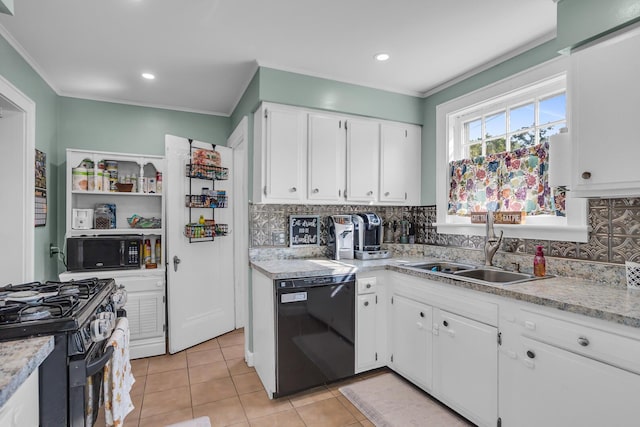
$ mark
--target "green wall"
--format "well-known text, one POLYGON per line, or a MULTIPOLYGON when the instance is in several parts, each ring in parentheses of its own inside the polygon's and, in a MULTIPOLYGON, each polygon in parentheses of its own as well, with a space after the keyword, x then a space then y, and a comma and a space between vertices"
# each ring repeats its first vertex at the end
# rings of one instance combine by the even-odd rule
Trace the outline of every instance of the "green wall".
POLYGON ((35 228, 35 264, 34 279, 39 280, 55 280, 64 266, 55 259, 49 257, 49 243, 63 247, 65 227, 65 148, 71 148, 132 153, 164 155, 164 134, 172 134, 224 145, 231 129, 231 119, 225 117, 78 99, 58 96, 52 89, 12 47, 0 36, 0 75, 36 103, 36 148, 47 154, 48 217, 46 226, 35 228))
POLYGON ((400 94, 321 78, 266 68, 260 68, 259 100, 325 110, 418 124, 422 124, 422 100, 418 97, 400 94))
MULTIPOLYGON (((57 172, 59 177, 58 184, 58 194, 65 195, 66 148, 141 154, 164 155, 164 135, 169 134, 224 145, 230 132, 230 119, 225 117, 137 106, 64 97, 58 97, 58 157, 57 172)), ((56 209, 58 213, 57 240, 61 245, 64 241, 65 227, 65 196, 57 198, 56 209)), ((57 268, 63 272, 64 266, 60 263, 57 268)))
POLYGON ((560 0, 557 6, 557 19, 558 25, 557 36, 558 44, 563 47, 575 47, 636 21, 640 18, 640 1, 636 0, 560 0))
POLYGON ((55 207, 55 201, 58 197, 56 184, 58 177, 55 165, 57 164, 56 145, 57 119, 57 95, 7 42, 4 38, 0 37, 0 75, 36 103, 36 126, 35 145, 37 149, 47 154, 47 181, 48 213, 46 227, 35 227, 35 264, 34 279, 39 280, 57 277, 56 259, 49 257, 49 242, 56 243, 57 229, 57 213, 55 207))

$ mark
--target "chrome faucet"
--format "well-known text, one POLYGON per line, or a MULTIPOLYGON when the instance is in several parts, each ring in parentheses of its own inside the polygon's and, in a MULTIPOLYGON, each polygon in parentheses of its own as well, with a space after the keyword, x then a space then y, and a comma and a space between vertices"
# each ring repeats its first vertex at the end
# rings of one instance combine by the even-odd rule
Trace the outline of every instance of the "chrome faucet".
POLYGON ((502 241, 503 235, 503 230, 500 231, 500 237, 498 238, 495 234, 493 225, 494 221, 494 214, 491 210, 487 212, 486 227, 486 233, 484 250, 485 254, 485 266, 493 266, 493 258, 496 252, 500 246, 502 241))

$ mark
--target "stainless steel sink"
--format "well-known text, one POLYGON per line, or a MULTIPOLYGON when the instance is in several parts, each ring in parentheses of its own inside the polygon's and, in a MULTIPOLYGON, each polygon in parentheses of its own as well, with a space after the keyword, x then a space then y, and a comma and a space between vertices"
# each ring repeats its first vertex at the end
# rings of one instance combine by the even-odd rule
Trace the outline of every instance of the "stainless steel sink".
POLYGON ((405 266, 435 273, 444 276, 454 277, 462 280, 467 279, 473 282, 488 284, 507 285, 541 279, 554 276, 537 277, 527 273, 513 272, 492 268, 481 267, 467 264, 452 262, 441 261, 439 262, 424 262, 412 264, 406 264, 405 266))
POLYGON ((468 270, 458 271, 453 274, 456 276, 479 280, 484 282, 502 284, 509 284, 522 282, 542 278, 525 273, 512 272, 492 269, 476 269, 472 270, 468 270))
POLYGON ((472 270, 478 267, 472 265, 456 263, 448 262, 429 262, 427 263, 409 264, 406 266, 434 272, 447 273, 452 274, 461 271, 472 270))

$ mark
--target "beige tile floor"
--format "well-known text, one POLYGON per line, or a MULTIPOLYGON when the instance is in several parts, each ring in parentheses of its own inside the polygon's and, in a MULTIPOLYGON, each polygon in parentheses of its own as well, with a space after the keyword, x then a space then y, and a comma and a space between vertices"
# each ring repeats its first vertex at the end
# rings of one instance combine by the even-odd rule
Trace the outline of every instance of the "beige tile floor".
MULTIPOLYGON (((159 427, 193 418, 209 416, 212 426, 257 426, 261 427, 316 426, 328 427, 339 426, 374 426, 337 389, 343 385, 386 372, 382 370, 358 376, 342 382, 320 387, 288 397, 269 400, 256 372, 244 362, 244 331, 239 329, 176 354, 132 360, 132 370, 136 380, 132 390, 132 397, 135 408, 125 419, 124 427, 159 427)), ((95 427, 104 427, 104 420, 101 415, 95 427)))

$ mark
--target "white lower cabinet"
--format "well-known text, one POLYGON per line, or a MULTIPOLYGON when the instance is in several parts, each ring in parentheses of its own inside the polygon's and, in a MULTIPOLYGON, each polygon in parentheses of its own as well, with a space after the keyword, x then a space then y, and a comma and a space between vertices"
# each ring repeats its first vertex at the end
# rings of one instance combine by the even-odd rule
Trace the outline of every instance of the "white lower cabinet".
POLYGON ((498 403, 498 363, 497 328, 439 309, 434 309, 434 324, 434 388, 439 400, 455 407, 458 412, 482 425, 494 425, 497 419, 498 403))
POLYGON ((563 312, 524 304, 504 304, 501 311, 500 327, 502 332, 502 344, 499 357, 500 415, 503 426, 626 426, 637 425, 640 418, 640 407, 637 403, 640 392, 640 333, 638 329, 563 312))
POLYGON ((398 373, 479 426, 495 426, 498 418, 498 307, 496 303, 480 294, 460 289, 431 280, 393 273, 390 281, 392 296, 390 310, 391 321, 390 341, 391 362, 389 366, 398 373))
POLYGON ((604 426, 619 427, 635 425, 640 419, 640 408, 637 402, 640 395, 640 376, 565 350, 520 336, 514 358, 501 358, 503 374, 501 416, 503 426, 533 427, 544 426, 604 426))
POLYGON ((166 354, 166 326, 165 317, 166 309, 164 269, 142 271, 138 270, 99 271, 71 273, 60 273, 60 280, 82 279, 91 277, 106 278, 113 278, 118 286, 123 286, 127 292, 127 302, 124 307, 127 313, 130 331, 130 358, 133 359, 166 354))
POLYGON ((38 370, 36 369, 0 409, 0 426, 5 427, 37 427, 39 423, 39 377, 38 370))
POLYGON ((432 331, 432 307, 395 294, 391 306, 391 337, 392 342, 391 365, 392 369, 427 391, 431 391, 433 374, 432 357, 433 338, 432 331))
POLYGON ((357 281, 358 295, 356 299, 356 358, 355 369, 356 373, 378 368, 387 365, 387 339, 385 290, 382 277, 364 277, 358 276, 357 281))

